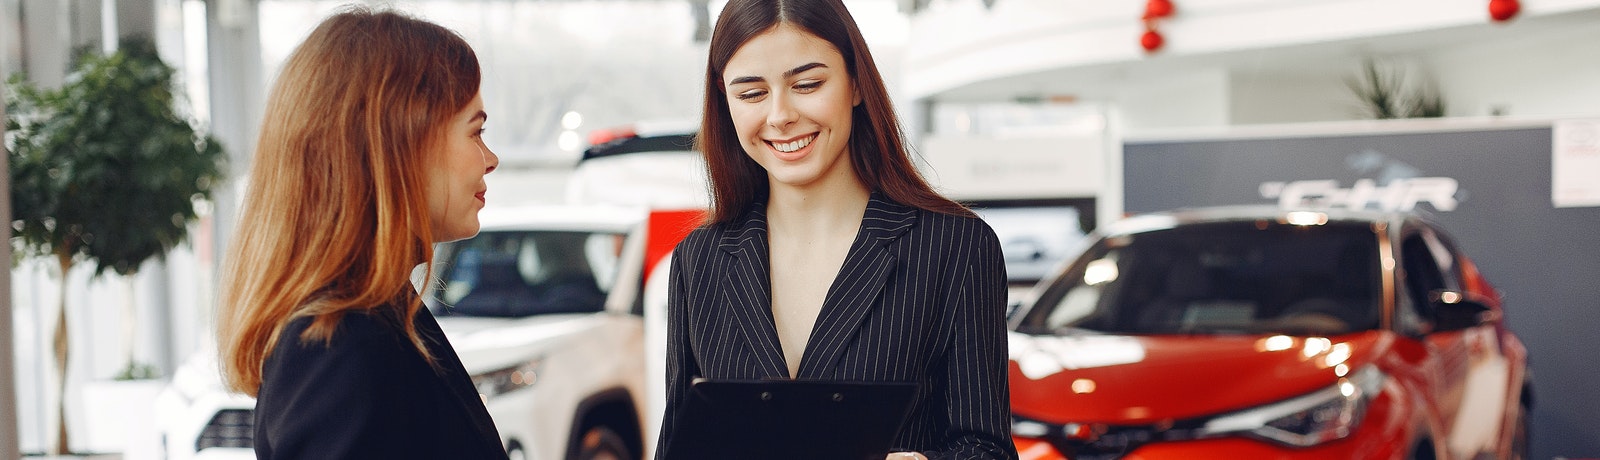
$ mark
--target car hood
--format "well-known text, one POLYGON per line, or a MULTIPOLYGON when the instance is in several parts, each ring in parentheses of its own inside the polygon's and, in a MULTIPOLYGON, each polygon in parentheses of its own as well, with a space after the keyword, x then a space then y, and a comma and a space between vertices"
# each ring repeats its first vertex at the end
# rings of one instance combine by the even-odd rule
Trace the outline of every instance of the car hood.
POLYGON ((541 315, 519 318, 439 317, 438 322, 469 373, 474 374, 519 364, 556 347, 567 338, 583 333, 601 325, 602 321, 595 313, 541 315))
POLYGON ((1212 415, 1283 400, 1335 384, 1341 364, 1348 373, 1368 364, 1393 341, 1381 332, 1367 332, 1327 338, 1278 336, 1135 336, 1101 335, 1036 336, 1010 333, 1010 384, 1013 412, 1019 416, 1052 423, 1090 423, 1139 424, 1212 415))

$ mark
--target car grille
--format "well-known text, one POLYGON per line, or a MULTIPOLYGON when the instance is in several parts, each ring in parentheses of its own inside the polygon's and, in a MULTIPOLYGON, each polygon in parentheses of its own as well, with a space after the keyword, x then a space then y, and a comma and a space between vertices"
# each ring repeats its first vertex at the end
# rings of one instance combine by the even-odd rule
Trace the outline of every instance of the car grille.
POLYGON ((1144 444, 1161 439, 1161 432, 1153 427, 1143 426, 1134 427, 1122 426, 1108 427, 1105 433, 1092 440, 1067 439, 1060 437, 1051 440, 1058 450, 1072 454, 1072 458, 1082 460, 1111 460, 1118 459, 1144 444))
POLYGON ((1053 433, 1045 439, 1060 452, 1075 460, 1115 460, 1120 459, 1142 446, 1149 443, 1197 439, 1200 435, 1197 431, 1199 424, 1193 421, 1174 424, 1127 426, 1095 424, 1090 431, 1096 434, 1086 437, 1070 437, 1064 434, 1059 426, 1052 426, 1053 433))
POLYGON ((196 442, 196 451, 217 447, 253 449, 254 421, 253 409, 227 409, 217 412, 204 428, 196 442))

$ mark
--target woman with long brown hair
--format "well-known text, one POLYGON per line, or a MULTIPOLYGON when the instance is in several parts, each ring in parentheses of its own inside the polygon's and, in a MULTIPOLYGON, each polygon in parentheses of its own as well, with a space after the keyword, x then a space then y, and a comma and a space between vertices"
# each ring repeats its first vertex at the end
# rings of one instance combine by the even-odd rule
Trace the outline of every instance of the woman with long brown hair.
POLYGON ((396 12, 349 8, 324 20, 286 60, 268 101, 241 215, 224 276, 219 319, 219 355, 225 380, 232 390, 256 397, 254 444, 258 458, 506 458, 495 427, 461 364, 411 282, 417 268, 430 279, 433 244, 470 237, 478 231, 477 213, 484 204, 484 175, 496 168, 499 159, 482 143, 481 130, 487 117, 479 91, 480 69, 475 53, 460 36, 446 28, 396 12))
POLYGON ((702 125, 697 143, 706 160, 713 198, 708 223, 683 240, 673 253, 668 312, 667 408, 657 452, 673 458, 675 438, 684 424, 703 423, 682 417, 695 379, 759 380, 772 379, 911 382, 917 386, 909 416, 895 437, 888 458, 1016 458, 1010 435, 1005 324, 1005 270, 998 240, 991 228, 966 208, 935 193, 912 165, 884 84, 857 26, 840 0, 730 0, 719 17, 710 44, 702 125))

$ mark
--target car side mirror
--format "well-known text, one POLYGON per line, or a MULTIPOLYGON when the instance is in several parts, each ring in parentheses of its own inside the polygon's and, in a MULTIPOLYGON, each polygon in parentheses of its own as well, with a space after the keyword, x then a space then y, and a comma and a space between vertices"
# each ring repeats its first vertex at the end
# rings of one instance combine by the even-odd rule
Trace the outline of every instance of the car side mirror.
POLYGON ((1480 295, 1459 291, 1440 290, 1430 293, 1430 299, 1434 315, 1434 332, 1456 331, 1492 323, 1499 319, 1498 312, 1491 307, 1488 299, 1480 295))

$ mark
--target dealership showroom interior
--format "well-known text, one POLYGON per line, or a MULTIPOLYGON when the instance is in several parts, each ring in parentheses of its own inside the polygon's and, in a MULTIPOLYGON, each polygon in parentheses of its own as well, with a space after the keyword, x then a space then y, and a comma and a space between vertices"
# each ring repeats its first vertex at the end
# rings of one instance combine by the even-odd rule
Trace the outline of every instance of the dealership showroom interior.
MULTIPOLYGON (((914 165, 936 191, 969 207, 995 231, 1005 261, 1009 434, 1020 459, 1600 459, 1600 358, 1586 344, 1599 335, 1600 244, 1600 110, 1600 0, 843 0, 884 80, 914 165)), ((11 274, 0 285, 0 458, 255 459, 255 400, 225 387, 218 360, 218 301, 271 88, 286 60, 322 20, 354 3, 398 10, 456 31, 477 53, 487 122, 481 139, 500 158, 487 183, 477 236, 434 246, 432 270, 411 280, 467 370, 510 459, 654 459, 666 404, 668 296, 673 251, 710 208, 705 161, 697 151, 711 40, 724 0, 0 0, 0 72, 4 78, 4 139, 11 274)))

